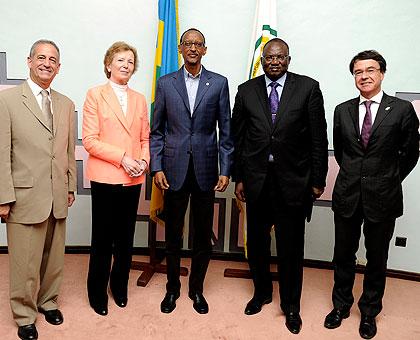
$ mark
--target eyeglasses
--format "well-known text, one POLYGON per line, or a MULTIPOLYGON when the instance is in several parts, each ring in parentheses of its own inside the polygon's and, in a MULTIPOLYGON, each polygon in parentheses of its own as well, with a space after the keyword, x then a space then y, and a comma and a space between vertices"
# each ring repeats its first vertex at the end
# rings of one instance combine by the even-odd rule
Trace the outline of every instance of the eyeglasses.
POLYGON ((200 48, 204 47, 204 42, 197 42, 185 41, 181 43, 183 44, 181 45, 183 45, 187 48, 191 48, 193 44, 196 48, 200 48))
POLYGON ((378 71, 380 71, 380 69, 372 67, 371 67, 364 70, 358 70, 353 73, 353 75, 355 78, 359 78, 362 77, 365 72, 368 76, 371 76, 378 71))
POLYGON ((268 63, 270 63, 275 60, 283 62, 289 58, 289 55, 266 55, 261 57, 268 63))

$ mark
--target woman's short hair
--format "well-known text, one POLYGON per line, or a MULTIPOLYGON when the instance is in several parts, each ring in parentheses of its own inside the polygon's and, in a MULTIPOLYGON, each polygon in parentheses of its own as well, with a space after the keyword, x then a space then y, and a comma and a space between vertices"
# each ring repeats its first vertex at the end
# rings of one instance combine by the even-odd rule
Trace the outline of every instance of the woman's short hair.
POLYGON ((106 75, 106 76, 109 80, 111 73, 109 72, 107 67, 111 64, 114 57, 117 53, 125 51, 132 51, 134 55, 134 69, 133 73, 137 71, 138 66, 138 62, 137 49, 132 46, 122 41, 118 41, 114 43, 107 49, 107 50, 104 57, 104 71, 106 75))

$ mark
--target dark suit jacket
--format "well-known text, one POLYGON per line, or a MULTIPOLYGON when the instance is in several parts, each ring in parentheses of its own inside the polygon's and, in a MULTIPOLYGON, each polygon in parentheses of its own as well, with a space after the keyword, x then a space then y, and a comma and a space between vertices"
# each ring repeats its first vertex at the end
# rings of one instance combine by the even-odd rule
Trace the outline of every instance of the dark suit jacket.
POLYGON ((363 210, 367 218, 373 222, 378 222, 399 217, 403 212, 403 199, 401 182, 410 172, 417 162, 419 155, 419 138, 418 131, 419 123, 412 104, 406 101, 384 94, 375 119, 367 148, 365 150, 360 139, 358 111, 359 97, 347 101, 337 106, 334 113, 334 121, 333 134, 335 158, 340 166, 340 170, 334 188, 332 206, 334 211, 345 217, 351 217, 354 213, 361 198, 363 210))
POLYGON ((179 190, 184 182, 187 173, 190 155, 193 156, 194 171, 198 184, 203 191, 212 190, 217 183, 218 175, 230 176, 230 169, 232 161, 233 143, 230 134, 230 107, 228 85, 227 79, 221 75, 208 71, 203 66, 192 117, 184 77, 184 67, 178 71, 167 75, 158 79, 155 101, 153 120, 150 139, 151 169, 152 173, 163 170, 172 190, 179 190), (216 125, 219 130, 219 142, 217 142, 217 136, 216 125), (220 169, 218 171, 218 160, 220 169))
POLYGON ((239 86, 234 105, 232 121, 232 127, 235 143, 235 166, 234 181, 243 183, 247 201, 254 200, 258 197, 262 189, 268 169, 270 152, 274 157, 274 165, 278 187, 279 199, 284 201, 287 205, 300 206, 309 201, 312 206, 311 186, 324 188, 328 165, 328 147, 325 116, 322 94, 316 81, 308 77, 288 72, 278 109, 276 120, 273 125, 270 111, 264 75, 250 80, 239 86))

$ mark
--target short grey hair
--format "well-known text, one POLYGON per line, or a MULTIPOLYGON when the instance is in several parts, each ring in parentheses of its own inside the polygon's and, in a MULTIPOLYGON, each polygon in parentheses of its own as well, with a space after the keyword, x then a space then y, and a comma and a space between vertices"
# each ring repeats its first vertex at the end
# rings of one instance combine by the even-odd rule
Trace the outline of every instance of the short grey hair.
POLYGON ((57 50, 59 58, 60 56, 60 51, 56 43, 51 40, 45 39, 40 39, 33 43, 33 44, 31 47, 29 57, 31 57, 32 58, 35 54, 35 50, 37 46, 43 44, 47 44, 51 45, 57 50))

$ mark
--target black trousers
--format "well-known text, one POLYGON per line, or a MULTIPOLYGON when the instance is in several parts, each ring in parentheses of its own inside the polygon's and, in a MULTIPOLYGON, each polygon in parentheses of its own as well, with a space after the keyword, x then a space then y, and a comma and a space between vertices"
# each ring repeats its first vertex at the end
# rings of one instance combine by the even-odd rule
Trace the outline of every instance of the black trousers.
POLYGON ((94 306, 106 304, 108 299, 107 293, 108 281, 113 295, 122 298, 127 297, 127 288, 132 256, 133 240, 140 193, 141 185, 127 186, 99 183, 92 181, 91 186, 92 214, 92 226, 91 247, 87 285, 88 295, 90 304, 94 306), (113 262, 111 270, 112 255, 113 257, 113 262))
POLYGON ((277 255, 277 266, 279 278, 280 306, 284 313, 299 312, 303 277, 304 236, 305 226, 305 215, 303 207, 289 207, 279 196, 278 187, 272 167, 270 166, 261 194, 256 201, 247 201, 247 241, 248 261, 254 285, 254 296, 263 299, 271 297, 273 289, 272 279, 270 274, 271 240, 270 232, 273 224, 275 228, 277 255))
POLYGON ((184 219, 190 196, 191 198, 191 209, 193 220, 193 225, 189 224, 193 229, 193 250, 191 265, 191 269, 189 279, 189 293, 203 293, 203 285, 209 262, 212 248, 211 240, 212 232, 215 194, 213 190, 209 191, 202 191, 199 187, 194 172, 192 159, 190 159, 187 175, 184 184, 179 191, 166 190, 164 198, 165 222, 166 256, 167 266, 167 283, 166 288, 167 292, 176 293, 180 292, 180 251, 182 246, 184 219))
POLYGON ((361 314, 374 317, 379 314, 382 309, 382 300, 384 293, 386 278, 386 273, 389 245, 391 239, 395 228, 395 219, 379 222, 373 222, 368 220, 365 216, 362 208, 359 203, 357 211, 352 217, 346 218, 336 213, 334 214, 335 228, 334 267, 334 286, 332 296, 333 303, 335 308, 348 309, 352 306, 354 299, 352 292, 355 277, 356 259, 356 253, 359 247, 359 242, 361 234, 361 227, 363 222, 363 231, 365 239, 366 255, 367 263, 363 283, 363 292, 359 300, 358 304, 361 314))

